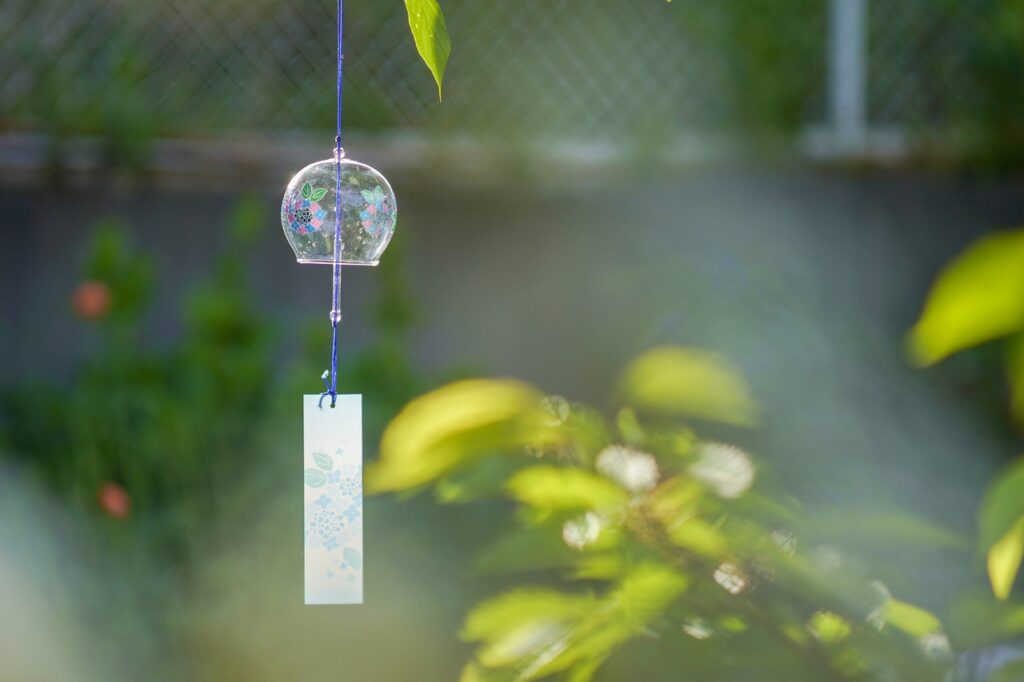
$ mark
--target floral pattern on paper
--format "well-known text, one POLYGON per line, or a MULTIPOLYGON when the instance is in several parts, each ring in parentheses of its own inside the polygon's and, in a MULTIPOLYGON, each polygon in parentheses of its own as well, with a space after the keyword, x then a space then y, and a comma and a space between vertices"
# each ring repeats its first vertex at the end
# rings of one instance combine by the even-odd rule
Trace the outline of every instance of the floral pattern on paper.
POLYGON ((346 465, 335 468, 333 456, 318 451, 312 455, 316 468, 307 468, 304 473, 305 487, 321 489, 321 493, 306 504, 305 513, 306 522, 305 543, 307 547, 322 548, 332 552, 339 549, 344 559, 339 561, 338 569, 346 573, 355 565, 361 569, 361 555, 355 549, 345 546, 349 541, 361 532, 362 500, 362 467, 358 465, 346 465), (353 562, 349 559, 354 556, 360 557, 353 562))

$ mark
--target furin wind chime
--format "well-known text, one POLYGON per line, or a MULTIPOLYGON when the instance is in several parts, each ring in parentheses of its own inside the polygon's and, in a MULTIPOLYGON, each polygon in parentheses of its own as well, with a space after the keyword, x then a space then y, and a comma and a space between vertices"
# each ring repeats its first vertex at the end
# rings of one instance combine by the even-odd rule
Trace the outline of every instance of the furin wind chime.
POLYGON ((305 604, 359 604, 363 599, 361 395, 337 395, 338 326, 341 319, 340 302, 342 265, 376 266, 393 233, 397 216, 396 200, 388 181, 372 167, 346 158, 342 145, 343 3, 337 1, 337 126, 333 159, 315 162, 302 169, 289 182, 282 201, 281 219, 284 232, 300 264, 328 264, 333 266, 333 294, 330 321, 333 331, 330 366, 321 376, 326 390, 320 394, 303 396, 304 447, 304 524, 305 604))

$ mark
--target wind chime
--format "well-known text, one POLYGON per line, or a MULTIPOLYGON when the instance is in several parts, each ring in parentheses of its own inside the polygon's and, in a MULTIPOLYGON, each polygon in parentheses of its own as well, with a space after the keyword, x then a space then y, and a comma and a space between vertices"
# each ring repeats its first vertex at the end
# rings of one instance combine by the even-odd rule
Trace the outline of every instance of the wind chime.
POLYGON ((346 158, 342 143, 343 46, 343 3, 337 0, 337 123, 333 158, 313 163, 300 170, 289 182, 282 201, 281 218, 283 230, 300 264, 324 264, 333 266, 332 307, 330 313, 332 336, 330 367, 322 375, 325 392, 303 396, 304 451, 304 542, 305 604, 357 604, 363 602, 362 485, 362 395, 337 394, 338 326, 341 320, 341 266, 376 266, 394 232, 397 216, 396 198, 387 180, 371 166, 346 158))

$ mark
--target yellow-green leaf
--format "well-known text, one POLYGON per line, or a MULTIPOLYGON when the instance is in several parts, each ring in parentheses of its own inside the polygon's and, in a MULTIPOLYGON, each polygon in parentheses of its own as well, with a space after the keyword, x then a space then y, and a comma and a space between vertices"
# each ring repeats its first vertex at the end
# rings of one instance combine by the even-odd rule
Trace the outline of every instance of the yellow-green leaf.
POLYGON ((674 544, 701 555, 718 558, 724 554, 727 547, 725 537, 716 527, 698 518, 691 518, 671 525, 667 529, 668 536, 674 544))
POLYGON ((412 401, 390 423, 382 436, 379 461, 367 470, 367 488, 372 492, 407 490, 432 482, 481 455, 497 451, 513 451, 538 442, 551 430, 543 425, 543 415, 539 408, 540 394, 524 384, 512 381, 470 380, 447 385, 412 401))
POLYGON ((929 612, 916 606, 891 598, 884 606, 883 617, 885 623, 902 630, 915 637, 922 637, 942 630, 942 625, 938 618, 929 612))
POLYGON ((996 541, 1003 537, 1014 523, 1024 515, 1024 458, 1019 458, 999 473, 984 494, 978 517, 979 523, 979 549, 984 552, 988 550, 996 541))
POLYGON ((621 620, 634 632, 639 632, 665 609, 686 589, 688 582, 685 576, 669 567, 653 563, 639 566, 626 576, 620 585, 610 596, 611 603, 618 605, 622 611, 621 620))
POLYGON ((848 621, 834 613, 827 611, 818 611, 812 617, 807 626, 817 639, 827 644, 835 644, 844 640, 851 634, 851 627, 848 621))
POLYGON ((444 15, 437 0, 405 0, 410 29, 418 52, 432 74, 438 87, 439 100, 442 94, 442 83, 447 63, 451 50, 451 46, 444 15))
POLYGON ((579 469, 548 466, 535 466, 517 472, 507 483, 507 489, 512 496, 521 502, 535 507, 547 509, 604 509, 622 505, 628 501, 628 494, 621 488, 607 479, 591 472, 579 469))
POLYGON ((987 563, 989 577, 993 592, 998 599, 1003 600, 1007 599, 1024 557, 1024 517, 1020 517, 1010 528, 1005 535, 992 545, 988 552, 987 563))
POLYGON ((537 588, 513 591, 487 601, 475 607, 468 616, 461 634, 462 639, 484 643, 477 655, 479 662, 489 668, 509 665, 535 656, 567 637, 577 623, 594 609, 596 602, 590 595, 571 595, 548 589, 537 588))
POLYGON ((1008 342, 1006 366, 1011 392, 1011 412, 1013 419, 1020 424, 1024 424, 1024 333, 1018 333, 1008 342))
POLYGON ((1024 327, 1024 231, 1010 231, 988 236, 976 242, 944 269, 933 285, 921 317, 910 333, 908 344, 913 361, 923 366, 935 363, 954 353, 990 340, 1008 335, 1024 327))
POLYGON ((737 425, 752 425, 756 420, 756 407, 742 376, 722 356, 704 351, 678 347, 659 347, 644 353, 631 363, 624 375, 622 385, 626 401, 635 407, 674 415, 691 416, 737 425))

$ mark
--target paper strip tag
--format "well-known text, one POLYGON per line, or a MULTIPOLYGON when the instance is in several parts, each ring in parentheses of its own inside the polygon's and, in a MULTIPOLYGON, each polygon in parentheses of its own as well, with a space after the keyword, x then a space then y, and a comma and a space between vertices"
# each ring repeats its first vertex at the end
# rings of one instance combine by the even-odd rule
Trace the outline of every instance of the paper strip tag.
POLYGON ((325 398, 320 408, 320 395, 304 395, 304 510, 305 604, 361 604, 363 600, 363 553, 362 532, 363 510, 361 409, 361 395, 338 395, 335 408, 330 408, 330 397, 325 398))

